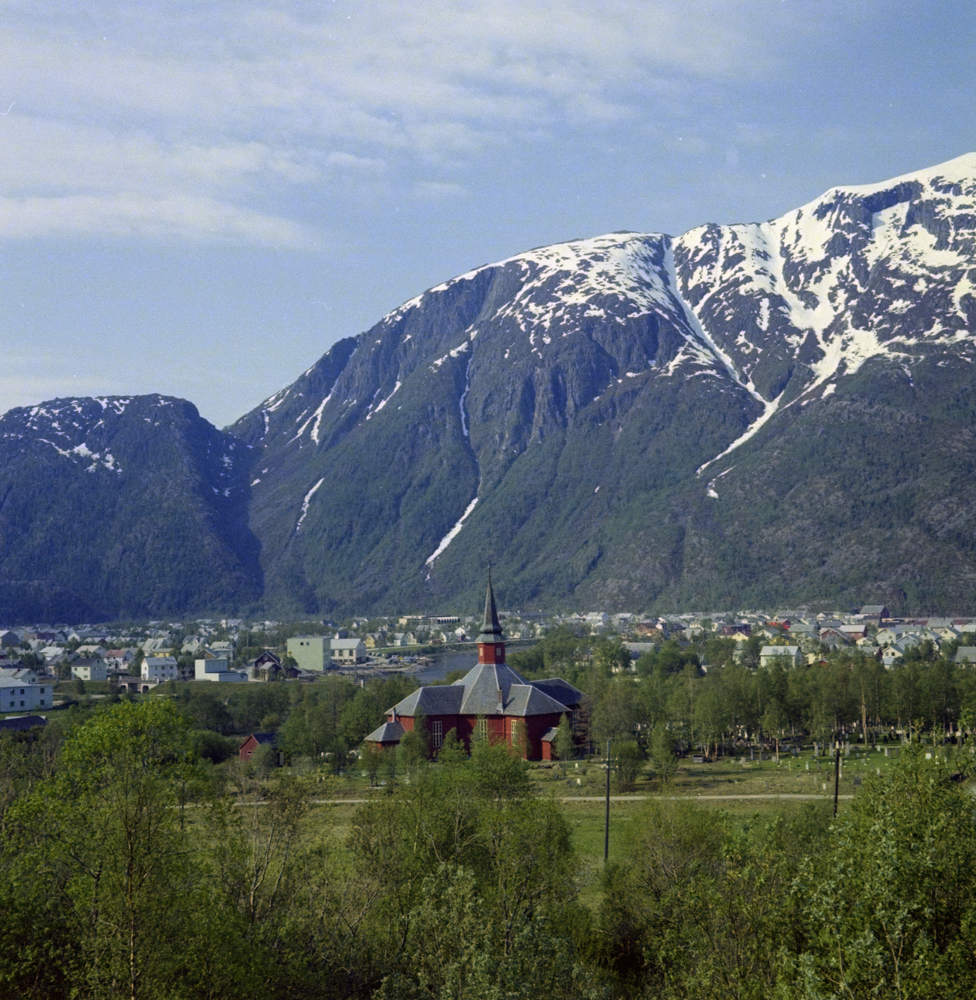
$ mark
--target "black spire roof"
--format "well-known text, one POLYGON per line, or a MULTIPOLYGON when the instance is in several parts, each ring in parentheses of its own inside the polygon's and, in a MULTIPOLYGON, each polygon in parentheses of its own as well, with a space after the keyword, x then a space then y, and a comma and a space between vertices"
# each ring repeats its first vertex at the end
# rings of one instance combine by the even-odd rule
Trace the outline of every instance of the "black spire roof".
POLYGON ((476 642, 481 643, 495 643, 504 641, 504 635, 498 617, 489 568, 487 590, 485 604, 484 620, 476 642))

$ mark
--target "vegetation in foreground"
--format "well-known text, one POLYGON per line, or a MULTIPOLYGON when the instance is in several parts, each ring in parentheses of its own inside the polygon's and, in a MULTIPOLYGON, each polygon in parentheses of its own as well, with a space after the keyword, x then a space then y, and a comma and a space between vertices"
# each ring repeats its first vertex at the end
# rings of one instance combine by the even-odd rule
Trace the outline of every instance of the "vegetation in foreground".
POLYGON ((976 959, 976 829, 972 797, 957 777, 972 758, 967 747, 930 759, 913 743, 883 775, 870 775, 855 801, 833 823, 821 802, 795 809, 790 817, 733 818, 718 810, 660 795, 637 805, 608 866, 588 863, 574 849, 570 820, 554 799, 534 796, 526 767, 502 748, 476 743, 469 758, 450 741, 436 764, 413 764, 379 795, 356 808, 348 824, 330 824, 330 810, 310 806, 324 789, 303 777, 282 776, 262 784, 237 767, 222 788, 209 765, 196 761, 189 722, 172 702, 156 699, 105 706, 59 744, 54 726, 34 740, 5 736, 0 742, 0 926, 7 946, 0 962, 0 994, 27 998, 180 997, 442 998, 631 997, 693 998, 968 997, 976 959))

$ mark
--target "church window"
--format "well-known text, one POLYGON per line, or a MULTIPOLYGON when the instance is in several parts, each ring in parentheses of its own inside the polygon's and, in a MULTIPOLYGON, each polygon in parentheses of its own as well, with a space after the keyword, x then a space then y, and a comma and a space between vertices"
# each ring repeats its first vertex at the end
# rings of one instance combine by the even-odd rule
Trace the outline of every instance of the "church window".
POLYGON ((443 746, 443 722, 439 721, 433 721, 431 730, 432 734, 432 741, 433 747, 438 749, 443 746))
POLYGON ((487 717, 479 717, 477 720, 477 731, 479 738, 487 740, 488 732, 487 717))

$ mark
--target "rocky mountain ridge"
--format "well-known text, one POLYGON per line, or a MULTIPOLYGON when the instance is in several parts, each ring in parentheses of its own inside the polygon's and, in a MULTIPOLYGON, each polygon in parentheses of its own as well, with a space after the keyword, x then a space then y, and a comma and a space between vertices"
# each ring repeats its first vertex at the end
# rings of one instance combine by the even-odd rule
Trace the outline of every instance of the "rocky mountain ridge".
POLYGON ((255 600, 263 592, 257 540, 248 528, 248 450, 242 442, 214 428, 186 401, 159 395, 56 400, 33 407, 12 409, 0 418, 0 616, 9 620, 143 617, 255 600))
MULTIPOLYGON (((269 586, 286 574, 314 607, 342 605, 341 593, 359 593, 366 604, 389 592, 400 600, 436 603, 459 587, 468 588, 489 560, 516 580, 521 602, 714 599, 768 589, 787 597, 797 583, 810 598, 858 594, 867 586, 879 599, 908 593, 916 573, 893 558, 891 539, 875 541, 874 572, 854 573, 851 585, 804 571, 772 583, 783 570, 753 555, 742 525, 754 522, 747 497, 766 493, 763 470, 802 490, 803 471, 767 452, 752 470, 764 442, 798 433, 820 413, 817 437, 836 422, 860 425, 855 448, 868 448, 885 427, 932 426, 914 380, 931 377, 967 395, 973 356, 975 155, 888 183, 837 189, 777 220, 755 225, 705 226, 681 236, 623 233, 547 247, 473 270, 408 301, 357 340, 338 345, 319 364, 230 429, 264 452, 270 485, 255 484, 256 532, 272 541, 269 586), (725 561, 743 562, 757 578, 730 577, 708 552, 717 546, 725 561), (877 392, 887 385, 894 394, 912 393, 906 409, 877 392), (387 456, 385 468, 363 467, 363 456, 387 456), (728 501, 738 489, 744 508, 728 501)), ((819 544, 844 547, 848 531, 837 535, 838 513, 822 525, 810 519, 819 544)), ((920 469, 969 429, 964 415, 921 461, 920 469)), ((915 488, 880 471, 878 503, 891 492, 915 488)), ((810 489, 821 490, 851 462, 843 453, 810 489)), ((828 492, 838 501, 846 492, 840 483, 828 492)), ((862 495, 846 505, 852 520, 862 495)))
POLYGON ((976 153, 875 186, 838 187, 793 212, 761 225, 706 225, 682 235, 620 233, 545 247, 470 271, 401 305, 367 332, 339 342, 306 372, 226 430, 248 448, 247 529, 260 542, 259 600, 277 611, 301 613, 442 608, 476 596, 490 561, 511 605, 675 608, 805 600, 887 603, 910 610, 958 610, 975 605, 972 363, 976 349, 976 153))

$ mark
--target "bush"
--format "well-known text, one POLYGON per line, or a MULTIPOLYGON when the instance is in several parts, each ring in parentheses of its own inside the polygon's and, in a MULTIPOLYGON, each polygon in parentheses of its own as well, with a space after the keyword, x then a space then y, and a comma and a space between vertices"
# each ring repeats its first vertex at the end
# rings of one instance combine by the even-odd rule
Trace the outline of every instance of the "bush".
POLYGON ((200 760, 206 760, 214 764, 218 764, 233 757, 238 751, 239 745, 237 740, 225 737, 211 730, 194 730, 191 734, 191 746, 194 757, 200 760))

